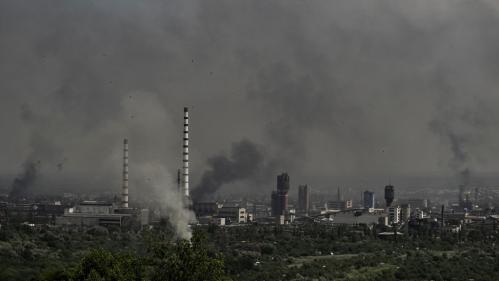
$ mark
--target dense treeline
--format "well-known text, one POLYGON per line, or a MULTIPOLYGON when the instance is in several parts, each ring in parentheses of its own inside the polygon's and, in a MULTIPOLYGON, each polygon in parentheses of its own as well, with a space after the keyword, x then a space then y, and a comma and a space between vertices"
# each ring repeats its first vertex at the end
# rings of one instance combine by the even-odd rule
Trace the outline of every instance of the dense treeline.
POLYGON ((224 265, 223 260, 217 253, 208 251, 203 231, 196 231, 191 241, 176 240, 170 227, 165 222, 157 228, 136 233, 121 231, 115 228, 94 227, 86 229, 73 229, 67 230, 46 228, 39 231, 24 225, 5 228, 0 229, 0 280, 146 280, 225 280, 224 265))
POLYGON ((355 227, 308 224, 300 226, 285 226, 255 225, 228 227, 211 226, 194 228, 192 241, 177 240, 166 221, 153 229, 136 232, 123 231, 117 228, 105 228, 101 227, 66 229, 50 228, 34 229, 28 226, 2 227, 0 231, 0 280, 205 280, 408 280, 499 280, 499 266, 498 249, 495 245, 495 233, 471 230, 461 233, 436 233, 424 228, 394 241, 378 239, 376 234, 383 229, 373 229, 361 226, 355 227))

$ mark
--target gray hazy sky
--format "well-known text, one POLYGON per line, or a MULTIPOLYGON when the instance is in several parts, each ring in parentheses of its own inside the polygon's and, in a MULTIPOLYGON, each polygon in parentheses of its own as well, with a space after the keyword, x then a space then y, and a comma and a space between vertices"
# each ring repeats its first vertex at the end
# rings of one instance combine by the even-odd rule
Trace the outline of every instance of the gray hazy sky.
POLYGON ((147 172, 134 172, 133 167, 158 163, 174 174, 180 164, 183 105, 191 108, 193 185, 198 183, 210 157, 230 152, 232 143, 247 140, 255 144, 265 157, 265 172, 257 172, 258 182, 268 186, 274 184, 274 174, 285 170, 290 173, 293 185, 305 182, 324 188, 334 186, 334 179, 343 177, 359 179, 436 175, 452 176, 469 167, 473 174, 499 171, 499 4, 495 1, 387 1, 383 0, 347 1, 130 1, 43 1, 1 0, 0 6, 0 171, 11 178, 20 172, 25 161, 41 160, 43 176, 70 179, 85 184, 100 180, 119 187, 122 137, 130 138, 132 178, 147 177, 147 172))

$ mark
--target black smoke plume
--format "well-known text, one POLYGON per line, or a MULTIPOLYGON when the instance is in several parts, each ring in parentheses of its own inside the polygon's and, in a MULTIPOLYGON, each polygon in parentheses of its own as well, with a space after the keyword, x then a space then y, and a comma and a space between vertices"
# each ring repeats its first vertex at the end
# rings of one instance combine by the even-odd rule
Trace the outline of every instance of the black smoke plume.
POLYGON ((194 200, 202 200, 208 198, 213 194, 221 187, 226 184, 241 180, 244 180, 256 175, 262 168, 265 165, 264 160, 264 155, 257 145, 248 140, 243 140, 232 144, 230 156, 222 155, 218 155, 208 159, 208 164, 209 168, 204 173, 200 182, 192 192, 192 196, 194 200))
POLYGON ((460 185, 467 187, 470 183, 471 172, 470 167, 469 158, 469 154, 466 149, 466 145, 470 142, 469 137, 464 134, 459 134, 453 130, 451 125, 447 121, 441 120, 435 120, 430 123, 430 129, 435 133, 441 137, 443 141, 448 143, 452 156, 449 162, 449 168, 455 173, 460 185))
POLYGON ((19 176, 14 179, 12 187, 9 196, 10 201, 20 201, 18 200, 29 198, 31 193, 31 189, 34 185, 37 179, 40 162, 28 162, 24 164, 24 170, 19 176))
POLYGON ((467 167, 463 169, 459 172, 460 180, 460 182, 463 186, 468 187, 470 183, 471 177, 471 173, 470 168, 467 167))

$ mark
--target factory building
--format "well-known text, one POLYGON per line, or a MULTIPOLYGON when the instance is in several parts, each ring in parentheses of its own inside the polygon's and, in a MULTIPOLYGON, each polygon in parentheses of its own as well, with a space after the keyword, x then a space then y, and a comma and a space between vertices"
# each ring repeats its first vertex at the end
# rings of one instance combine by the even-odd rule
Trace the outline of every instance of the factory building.
POLYGON ((335 224, 358 225, 362 224, 371 226, 379 223, 380 219, 384 216, 383 214, 379 214, 363 213, 361 214, 353 212, 347 212, 343 213, 338 213, 333 216, 333 223, 335 224))
POLYGON ((353 207, 353 201, 351 200, 341 200, 339 201, 330 201, 326 202, 325 207, 327 211, 341 211, 345 210, 350 209, 353 207))
POLYGON ((253 219, 256 220, 266 218, 269 216, 269 209, 267 205, 263 202, 254 202, 252 208, 253 219))
POLYGON ((311 188, 307 185, 300 185, 298 188, 298 211, 301 213, 308 215, 308 214, 310 210, 310 202, 311 188))
POLYGON ((198 217, 198 224, 203 225, 212 225, 225 226, 226 224, 226 219, 217 217, 206 216, 204 217, 198 217))
POLYGON ((77 204, 72 207, 66 208, 61 216, 56 217, 55 221, 56 225, 70 225, 89 226, 100 225, 105 226, 110 225, 125 226, 129 227, 136 226, 143 226, 149 224, 149 211, 146 209, 137 209, 129 207, 129 192, 128 194, 129 169, 128 162, 129 158, 128 139, 124 139, 123 144, 123 166, 122 185, 121 202, 117 205, 108 202, 88 201, 84 201, 77 204))
POLYGON ((197 217, 210 216, 215 216, 217 215, 219 210, 223 205, 216 202, 195 202, 193 205, 193 209, 197 217))
POLYGON ((247 211, 255 207, 255 205, 245 201, 234 201, 232 202, 226 202, 222 203, 214 202, 195 202, 193 205, 193 209, 198 219, 198 224, 215 224, 219 225, 232 224, 241 224, 253 221, 254 215, 247 211))
POLYGON ((67 226, 69 225, 86 226, 93 226, 98 225, 105 226, 114 225, 122 227, 142 227, 150 223, 150 215, 148 209, 122 208, 110 203, 93 201, 84 201, 70 208, 66 208, 64 214, 55 218, 55 224, 67 226))
POLYGON ((420 209, 424 209, 428 208, 428 201, 427 199, 417 198, 406 198, 404 199, 400 199, 397 201, 401 204, 409 204, 413 209, 418 208, 420 209))
POLYGON ((0 202, 0 223, 5 223, 9 222, 14 223, 19 223, 26 222, 34 224, 54 224, 56 216, 63 215, 65 206, 58 201, 54 202, 46 203, 31 203, 27 202, 23 203, 14 203, 0 202))
POLYGON ((72 208, 69 208, 69 212, 72 213, 84 213, 103 214, 108 214, 112 213, 113 207, 114 206, 110 203, 105 202, 89 201, 83 201, 78 205, 72 208))
POLYGON ((56 218, 56 225, 72 225, 91 226, 98 225, 105 226, 112 225, 123 226, 131 221, 132 214, 118 214, 114 213, 115 207, 111 203, 92 201, 84 201, 73 207, 66 209, 64 214, 56 218))
POLYGON ((218 210, 218 214, 217 217, 220 218, 225 218, 225 223, 229 224, 232 223, 246 223, 248 219, 248 216, 245 208, 239 207, 226 207, 224 206, 218 210))

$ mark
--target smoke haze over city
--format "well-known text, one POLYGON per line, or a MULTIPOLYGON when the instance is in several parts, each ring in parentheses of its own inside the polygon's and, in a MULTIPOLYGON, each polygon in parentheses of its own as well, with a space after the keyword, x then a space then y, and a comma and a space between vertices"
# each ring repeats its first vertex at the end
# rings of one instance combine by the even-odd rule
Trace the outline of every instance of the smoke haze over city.
MULTIPOLYGON (((124 136, 130 139, 130 194, 137 193, 137 186, 147 186, 148 170, 133 167, 162 166, 168 175, 174 175, 181 164, 182 108, 190 107, 190 147, 192 187, 208 185, 208 192, 233 192, 249 186, 252 192, 268 195, 278 173, 286 171, 291 175, 292 186, 307 182, 318 189, 335 189, 340 180, 343 185, 382 184, 394 179, 441 176, 456 184, 468 184, 470 180, 499 170, 499 129, 499 4, 494 1, 323 1, 310 5, 303 1, 91 1, 16 1, 0 1, 0 127, 2 131, 0 169, 7 192, 13 184, 32 183, 35 179, 24 180, 24 176, 36 176, 39 183, 48 182, 39 192, 48 191, 54 186, 74 190, 118 190, 121 183, 121 143, 124 136), (235 172, 231 174, 218 173, 217 169, 235 172), (38 170, 27 173, 26 168, 38 170)), ((169 180, 174 187, 174 176, 163 176, 169 180)))

